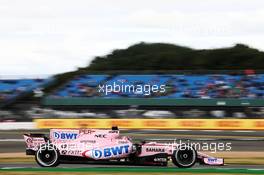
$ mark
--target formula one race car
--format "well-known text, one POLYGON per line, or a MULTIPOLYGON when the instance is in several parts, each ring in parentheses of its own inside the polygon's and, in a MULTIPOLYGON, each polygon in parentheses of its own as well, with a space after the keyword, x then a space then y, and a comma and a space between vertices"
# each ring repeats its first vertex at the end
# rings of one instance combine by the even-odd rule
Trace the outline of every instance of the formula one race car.
POLYGON ((188 168, 193 166, 197 162, 206 165, 224 165, 224 160, 221 158, 214 158, 196 151, 194 148, 188 145, 181 145, 174 143, 163 143, 143 141, 139 143, 133 143, 130 137, 119 135, 119 131, 117 127, 114 127, 110 130, 88 129, 51 129, 49 138, 42 134, 24 134, 24 139, 26 143, 26 155, 35 155, 35 159, 38 164, 43 167, 53 167, 59 165, 59 163, 74 163, 74 161, 93 163, 116 163, 132 165, 146 165, 167 166, 168 161, 172 160, 173 164, 181 168, 188 168))

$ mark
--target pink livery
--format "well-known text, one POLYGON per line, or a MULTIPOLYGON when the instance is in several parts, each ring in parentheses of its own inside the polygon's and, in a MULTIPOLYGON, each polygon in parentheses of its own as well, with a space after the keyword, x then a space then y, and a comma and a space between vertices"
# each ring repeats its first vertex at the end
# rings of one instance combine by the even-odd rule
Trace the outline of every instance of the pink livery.
POLYGON ((24 134, 24 139, 26 143, 26 155, 35 155, 35 160, 40 166, 47 167, 53 167, 58 165, 61 163, 72 163, 75 161, 83 163, 111 163, 131 165, 144 165, 167 166, 168 161, 172 160, 173 164, 181 168, 187 168, 192 167, 195 163, 199 163, 203 165, 224 165, 224 159, 212 157, 196 151, 194 148, 188 145, 180 145, 176 143, 170 143, 150 142, 144 141, 137 143, 133 142, 131 138, 126 136, 120 136, 119 131, 117 127, 113 127, 111 130, 89 129, 51 129, 49 138, 42 134, 24 134))

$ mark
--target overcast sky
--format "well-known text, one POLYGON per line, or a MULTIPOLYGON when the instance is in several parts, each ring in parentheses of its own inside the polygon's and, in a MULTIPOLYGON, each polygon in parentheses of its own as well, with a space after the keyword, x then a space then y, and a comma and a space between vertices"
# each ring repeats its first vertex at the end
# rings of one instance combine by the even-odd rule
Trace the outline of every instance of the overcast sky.
POLYGON ((125 48, 130 45, 141 41, 150 42, 167 42, 197 48, 216 48, 226 46, 231 46, 237 43, 244 43, 264 51, 264 0, 70 0, 0 0, 0 58, 1 60, 0 77, 16 75, 43 75, 59 73, 76 69, 78 67, 82 67, 88 64, 94 56, 98 56, 106 54, 117 48, 125 48))

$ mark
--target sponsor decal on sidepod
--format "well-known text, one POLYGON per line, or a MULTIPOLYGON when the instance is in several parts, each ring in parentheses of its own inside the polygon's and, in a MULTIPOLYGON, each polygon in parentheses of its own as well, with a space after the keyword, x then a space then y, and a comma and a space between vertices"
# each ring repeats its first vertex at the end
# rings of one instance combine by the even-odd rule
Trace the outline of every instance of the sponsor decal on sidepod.
POLYGON ((146 152, 165 152, 165 149, 164 148, 154 147, 149 147, 151 148, 146 148, 146 152))
POLYGON ((85 154, 83 154, 87 157, 90 157, 94 159, 107 158, 118 156, 124 154, 128 154, 129 152, 129 145, 121 145, 121 146, 105 147, 107 148, 99 149, 94 149, 90 151, 85 152, 85 154))

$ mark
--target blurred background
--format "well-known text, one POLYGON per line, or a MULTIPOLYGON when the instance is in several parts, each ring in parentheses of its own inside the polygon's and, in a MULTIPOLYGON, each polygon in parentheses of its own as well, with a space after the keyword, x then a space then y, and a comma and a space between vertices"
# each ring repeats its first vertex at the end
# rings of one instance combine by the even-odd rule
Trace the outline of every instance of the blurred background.
POLYGON ((63 1, 55 0, 42 1, 28 0, 24 2, 11 0, 0 2, 0 20, 1 24, 0 33, 0 57, 1 61, 0 78, 0 121, 29 121, 39 118, 184 118, 263 118, 264 83, 263 46, 264 39, 263 26, 263 2, 256 0, 249 1, 243 0, 204 0, 199 2, 195 0, 179 1, 167 0, 165 4, 163 0, 152 1, 148 0, 141 1, 105 0, 94 1, 78 0, 74 2, 67 0, 63 1), (112 92, 107 95, 98 92, 99 85, 111 85, 115 82, 131 85, 165 85, 166 89, 165 93, 152 93, 148 96, 138 93, 120 93, 112 92))
POLYGON ((264 108, 264 69, 262 62, 264 53, 246 45, 238 44, 230 48, 203 50, 198 50, 171 44, 155 43, 146 43, 142 42, 131 46, 125 49, 118 49, 103 57, 96 57, 89 66, 80 68, 75 71, 59 74, 45 78, 13 78, 0 80, 0 121, 29 121, 40 118, 48 119, 61 118, 135 118, 158 118, 183 119, 193 118, 220 119, 229 118, 238 119, 249 118, 254 119, 263 118, 264 108), (164 86, 164 92, 151 92, 147 95, 131 91, 117 91, 113 88, 108 90, 108 94, 100 91, 100 87, 114 86, 114 83, 121 85, 139 85, 164 86))
MULTIPOLYGON (((148 139, 168 141, 176 138, 199 142, 232 143, 232 150, 219 152, 211 155, 225 158, 226 168, 249 168, 254 169, 263 168, 264 160, 264 45, 264 1, 256 0, 186 0, 182 1, 178 0, 74 0, 47 0, 43 1, 33 0, 0 0, 0 151, 0 167, 36 167, 34 159, 25 155, 25 145, 22 135, 26 133, 42 133, 49 135, 49 128, 109 128, 117 125, 121 130, 121 134, 131 136, 136 142, 148 139), (101 91, 101 87, 114 86, 115 84, 134 86, 163 86, 164 90, 158 92, 150 91, 147 95, 142 92, 124 91, 109 90, 107 94, 101 91)), ((79 165, 61 165, 74 167, 79 165)))

